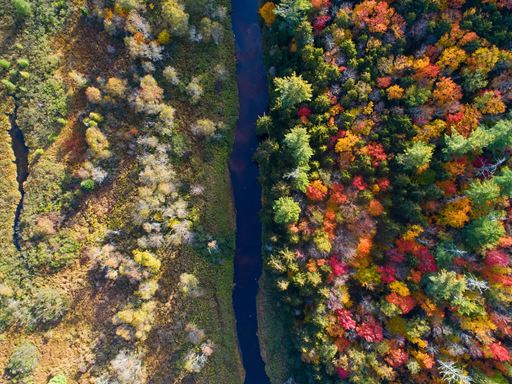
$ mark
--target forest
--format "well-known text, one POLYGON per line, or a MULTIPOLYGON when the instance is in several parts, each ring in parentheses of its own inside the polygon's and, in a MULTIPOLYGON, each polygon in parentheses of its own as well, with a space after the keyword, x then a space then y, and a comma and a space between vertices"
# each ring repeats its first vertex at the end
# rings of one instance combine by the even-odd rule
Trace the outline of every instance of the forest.
POLYGON ((512 0, 0 0, 0 384, 511 384, 512 380, 512 0))
POLYGON ((265 25, 264 40, 271 95, 268 113, 258 119, 257 128, 262 140, 255 157, 260 166, 264 197, 263 211, 265 274, 266 301, 280 300, 280 315, 260 311, 269 374, 276 384, 292 372, 296 383, 395 383, 504 384, 512 381, 512 270, 511 265, 512 117, 509 110, 512 99, 512 3, 500 0, 415 0, 379 1, 284 0, 262 4, 259 12, 265 25), (280 348, 272 334, 277 331, 291 342, 280 348), (286 325, 275 324, 284 318, 286 325))

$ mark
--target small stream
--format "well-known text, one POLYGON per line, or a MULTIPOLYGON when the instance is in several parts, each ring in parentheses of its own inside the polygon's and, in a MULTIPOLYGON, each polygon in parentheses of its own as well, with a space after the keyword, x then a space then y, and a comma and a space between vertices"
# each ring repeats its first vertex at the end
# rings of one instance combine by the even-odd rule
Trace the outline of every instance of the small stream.
POLYGON ((20 244, 19 223, 23 206, 24 194, 24 183, 28 176, 28 158, 29 150, 25 143, 25 141, 23 133, 17 124, 18 101, 14 98, 15 105, 13 112, 9 117, 11 126, 9 133, 11 137, 13 151, 15 156, 15 160, 17 168, 17 175, 18 189, 21 195, 21 197, 16 209, 14 223, 13 241, 15 246, 18 250, 21 250, 20 244))
POLYGON ((261 208, 261 190, 258 179, 258 169, 252 158, 258 146, 255 125, 256 119, 266 111, 268 102, 266 71, 263 61, 262 40, 258 11, 258 0, 232 0, 232 21, 236 44, 237 74, 240 107, 234 146, 230 160, 230 167, 236 212, 236 236, 235 269, 233 296, 233 302, 236 319, 238 339, 241 351, 243 365, 246 373, 245 384, 268 384, 269 380, 265 372, 265 365, 262 359, 257 334, 256 296, 258 292, 258 280, 262 271, 261 236, 261 224, 259 218, 259 212, 261 208))

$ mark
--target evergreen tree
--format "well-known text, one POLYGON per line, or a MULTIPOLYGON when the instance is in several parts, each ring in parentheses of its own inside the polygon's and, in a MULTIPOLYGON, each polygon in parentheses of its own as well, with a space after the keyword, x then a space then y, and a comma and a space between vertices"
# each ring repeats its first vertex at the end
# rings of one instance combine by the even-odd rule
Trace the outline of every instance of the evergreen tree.
POLYGON ((501 221, 495 217, 496 212, 492 212, 492 213, 484 217, 479 218, 471 222, 465 229, 465 239, 467 244, 475 251, 481 251, 493 248, 498 242, 501 237, 505 234, 505 230, 501 221))
POLYGON ((452 302, 460 299, 462 296, 466 289, 466 279, 462 276, 458 276, 454 271, 448 271, 444 269, 429 277, 428 280, 426 290, 429 295, 440 302, 452 302))
POLYGON ((312 97, 312 88, 310 84, 304 80, 301 75, 298 76, 294 73, 290 76, 280 78, 278 77, 274 79, 275 91, 277 95, 275 105, 275 109, 283 108, 284 109, 290 108, 296 106, 301 103, 306 101, 310 101, 312 97))
POLYGON ((275 222, 279 224, 289 224, 294 223, 298 221, 301 210, 299 204, 290 197, 281 197, 273 203, 274 218, 275 222))
POLYGON ((469 188, 465 192, 466 196, 470 198, 473 204, 480 207, 485 206, 489 202, 499 197, 500 189, 497 183, 493 179, 487 180, 482 181, 477 179, 470 184, 469 188))
POLYGON ((305 127, 294 127, 285 135, 284 142, 285 146, 289 149, 294 160, 297 166, 302 166, 307 165, 310 159, 313 154, 313 151, 309 143, 310 137, 305 127))
POLYGON ((502 195, 509 198, 512 197, 512 170, 508 167, 504 167, 500 172, 499 174, 495 176, 493 180, 498 184, 501 190, 501 195, 502 195))
POLYGON ((432 157, 434 146, 421 142, 415 142, 411 145, 405 149, 405 151, 397 156, 397 161, 404 169, 409 170, 416 170, 420 167, 427 165, 430 161, 432 157))
POLYGON ((312 7, 311 5, 311 1, 307 0, 282 0, 277 6, 274 13, 282 18, 285 22, 290 31, 294 31, 301 21, 305 18, 312 7))

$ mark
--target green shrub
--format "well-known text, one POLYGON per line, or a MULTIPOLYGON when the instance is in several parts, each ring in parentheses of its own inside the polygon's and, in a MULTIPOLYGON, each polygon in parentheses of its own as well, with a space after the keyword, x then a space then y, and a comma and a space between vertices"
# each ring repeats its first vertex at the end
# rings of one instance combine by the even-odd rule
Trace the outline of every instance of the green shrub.
POLYGON ((48 383, 49 384, 66 384, 68 383, 65 375, 61 374, 58 375, 53 377, 48 383))
POLYGON ((47 288, 41 288, 35 295, 32 300, 31 312, 33 317, 33 321, 35 328, 40 326, 44 327, 56 323, 62 318, 69 308, 69 299, 65 293, 61 289, 47 288))
POLYGON ((16 85, 10 81, 6 79, 2 79, 1 82, 2 84, 8 92, 15 92, 16 90, 16 85))
POLYGON ((17 63, 19 67, 24 68, 28 67, 30 63, 28 59, 24 58, 21 58, 17 60, 17 63))
POLYGON ((21 19, 29 18, 32 14, 32 7, 30 2, 26 0, 12 0, 12 4, 14 8, 17 17, 21 19))
POLYGON ((15 347, 9 359, 6 369, 8 375, 12 378, 17 380, 25 378, 31 375, 37 366, 39 361, 39 354, 36 346, 32 343, 28 341, 23 341, 15 347))
POLYGON ((161 9, 161 15, 164 22, 170 26, 173 33, 177 35, 183 35, 187 32, 188 28, 188 23, 189 15, 185 12, 184 5, 179 2, 175 0, 166 0, 162 2, 161 9))
POLYGON ((8 69, 10 66, 10 62, 4 59, 0 59, 0 68, 4 69, 8 69))
POLYGON ((94 180, 90 179, 86 179, 81 182, 80 185, 81 188, 86 191, 91 191, 95 188, 95 184, 94 180))
POLYGON ((65 232, 51 237, 46 241, 40 241, 32 248, 28 250, 24 256, 29 266, 36 270, 46 267, 56 270, 61 268, 67 265, 76 258, 80 246, 78 242, 71 237, 69 233, 65 232))

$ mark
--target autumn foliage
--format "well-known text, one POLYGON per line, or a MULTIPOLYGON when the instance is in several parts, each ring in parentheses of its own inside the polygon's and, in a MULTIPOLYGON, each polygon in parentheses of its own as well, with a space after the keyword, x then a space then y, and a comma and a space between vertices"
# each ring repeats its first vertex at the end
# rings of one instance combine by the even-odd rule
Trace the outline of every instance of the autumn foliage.
POLYGON ((280 16, 266 32, 269 59, 277 77, 294 72, 312 85, 313 97, 296 105, 293 112, 279 107, 270 114, 274 127, 258 151, 266 197, 270 200, 292 195, 301 206, 297 224, 289 228, 274 222, 267 236, 267 263, 278 279, 290 282, 282 296, 290 309, 296 343, 306 367, 303 382, 334 383, 385 383, 389 382, 446 383, 504 383, 512 380, 512 322, 511 211, 512 173, 512 123, 510 119, 512 51, 504 36, 512 19, 510 4, 504 1, 349 1, 334 5, 327 1, 281 1, 275 4, 280 16), (306 128, 311 156, 307 165, 297 168, 282 148, 282 137, 298 127, 306 128), (298 176, 304 179, 304 191, 293 186, 298 176), (293 41, 296 51, 281 50, 293 41))

